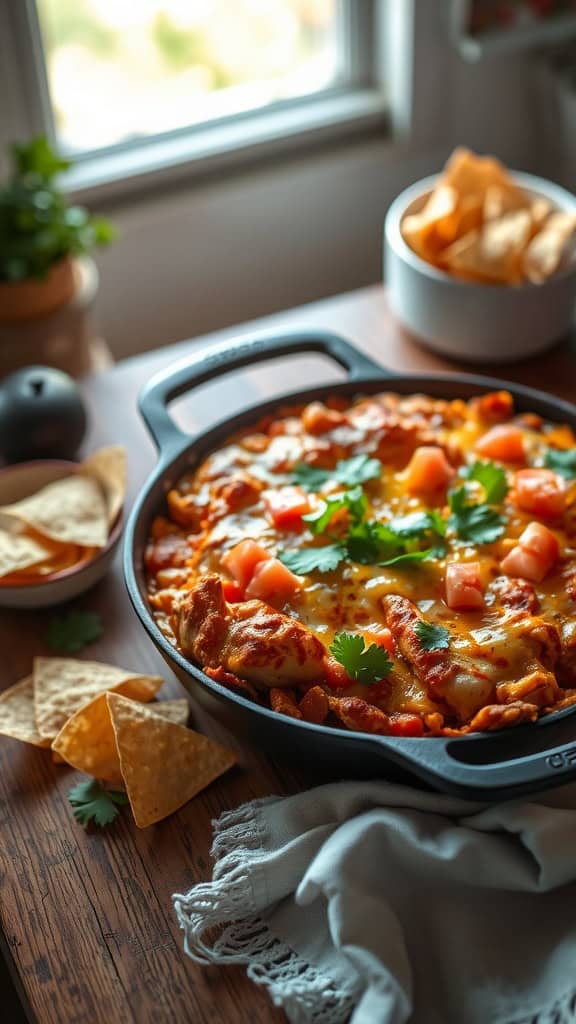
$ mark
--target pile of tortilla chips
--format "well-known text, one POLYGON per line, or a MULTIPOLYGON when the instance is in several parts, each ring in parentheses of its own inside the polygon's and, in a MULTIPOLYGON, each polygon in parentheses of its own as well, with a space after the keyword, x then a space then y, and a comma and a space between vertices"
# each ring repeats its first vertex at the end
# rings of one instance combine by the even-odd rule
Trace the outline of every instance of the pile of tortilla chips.
POLYGON ((526 282, 541 283, 573 260, 576 237, 576 213, 556 210, 548 200, 528 194, 516 184, 504 166, 494 157, 480 157, 460 147, 452 154, 422 210, 404 217, 400 226, 404 239, 418 256, 437 267, 462 279, 479 283, 518 285, 526 282))
POLYGON ((232 766, 236 759, 230 751, 204 736, 185 728, 189 706, 185 699, 150 703, 164 682, 160 677, 145 676, 102 663, 63 658, 35 658, 32 674, 0 694, 0 734, 40 747, 51 747, 55 760, 62 761, 103 781, 125 788, 137 826, 146 827, 170 815, 232 766))
POLYGON ((0 507, 0 586, 36 584, 66 569, 91 560, 106 543, 123 504, 126 490, 126 459, 124 449, 119 446, 111 446, 97 451, 68 476, 59 479, 20 501, 0 507))

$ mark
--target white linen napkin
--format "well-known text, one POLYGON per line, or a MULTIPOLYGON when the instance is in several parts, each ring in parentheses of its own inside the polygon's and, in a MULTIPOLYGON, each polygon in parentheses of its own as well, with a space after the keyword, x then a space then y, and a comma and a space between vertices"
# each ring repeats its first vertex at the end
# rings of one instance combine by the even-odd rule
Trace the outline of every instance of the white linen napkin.
POLYGON ((397 1024, 567 1024, 576 1021, 576 783, 537 797, 488 806, 383 782, 340 782, 289 797, 257 800, 221 816, 215 823, 213 880, 173 898, 188 954, 199 963, 246 964, 248 977, 266 988, 275 1005, 283 1007, 291 1024, 397 1024))

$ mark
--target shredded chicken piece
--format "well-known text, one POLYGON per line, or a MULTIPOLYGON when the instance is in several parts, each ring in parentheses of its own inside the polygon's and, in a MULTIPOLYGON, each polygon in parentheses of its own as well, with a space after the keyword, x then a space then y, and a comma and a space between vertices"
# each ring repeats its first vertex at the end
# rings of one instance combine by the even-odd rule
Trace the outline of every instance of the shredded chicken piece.
POLYGON ((221 580, 216 574, 210 574, 200 578, 186 595, 174 617, 173 627, 181 649, 204 666, 212 668, 222 667, 227 671, 246 679, 258 686, 268 688, 307 682, 322 678, 325 647, 311 632, 298 622, 258 600, 253 600, 230 605, 224 599, 221 580))
POLYGON ((504 705, 487 705, 481 708, 473 718, 468 728, 468 732, 485 731, 492 731, 526 722, 534 722, 538 717, 538 708, 535 704, 519 701, 504 705))
POLYGON ((556 700, 561 699, 562 693, 553 673, 542 668, 531 672, 518 681, 497 684, 496 693, 498 701, 503 704, 511 704, 519 701, 533 704, 539 707, 544 707, 555 702, 556 700))
POLYGON ((456 654, 450 649, 425 650, 415 628, 419 622, 424 620, 419 610, 409 599, 399 595, 386 595, 382 600, 387 623, 402 655, 425 686, 433 700, 444 700, 462 721, 468 720, 475 711, 493 697, 494 688, 491 679, 479 670, 472 660, 456 654))

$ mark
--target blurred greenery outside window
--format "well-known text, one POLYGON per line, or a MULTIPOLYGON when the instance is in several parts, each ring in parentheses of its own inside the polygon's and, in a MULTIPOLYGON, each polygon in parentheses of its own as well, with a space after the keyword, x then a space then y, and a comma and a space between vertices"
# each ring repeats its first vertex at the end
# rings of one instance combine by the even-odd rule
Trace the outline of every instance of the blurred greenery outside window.
POLYGON ((345 80, 346 66, 342 50, 342 0, 37 0, 50 99, 57 139, 62 152, 77 155, 132 142, 308 96, 313 97, 339 86, 345 80))

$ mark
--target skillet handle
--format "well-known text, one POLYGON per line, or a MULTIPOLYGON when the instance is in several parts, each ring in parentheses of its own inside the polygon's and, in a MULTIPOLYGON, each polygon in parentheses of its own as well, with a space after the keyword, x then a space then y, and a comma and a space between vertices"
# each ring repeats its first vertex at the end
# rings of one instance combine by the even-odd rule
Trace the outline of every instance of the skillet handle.
POLYGON ((465 761, 467 739, 423 739, 382 740, 386 756, 441 789, 454 795, 482 801, 504 800, 563 784, 576 779, 576 741, 508 760, 474 765, 465 761), (460 755, 454 756, 459 749, 460 755))
POLYGON ((346 369, 351 380, 366 378, 387 378, 390 373, 343 338, 330 332, 298 330, 291 332, 261 334, 216 344, 189 355, 152 377, 139 395, 139 408, 156 445, 163 455, 173 455, 189 442, 189 436, 177 427, 169 414, 167 406, 173 399, 211 379, 235 369, 278 357, 306 352, 320 352, 330 357, 346 369))

